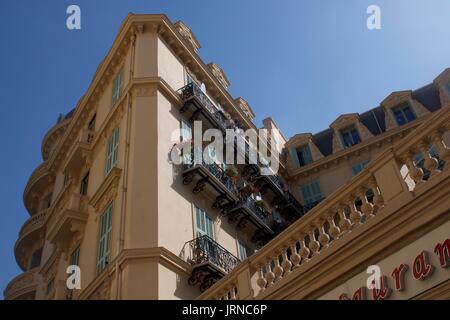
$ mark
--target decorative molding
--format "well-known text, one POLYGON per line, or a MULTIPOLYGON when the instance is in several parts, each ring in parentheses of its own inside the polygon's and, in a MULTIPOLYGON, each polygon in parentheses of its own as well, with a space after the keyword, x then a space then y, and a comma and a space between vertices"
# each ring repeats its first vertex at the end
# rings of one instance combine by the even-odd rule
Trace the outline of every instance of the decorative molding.
POLYGON ((248 103, 244 98, 240 97, 239 97, 234 100, 234 101, 238 108, 240 108, 244 115, 251 121, 254 119, 255 115, 254 111, 252 109, 248 103))
POLYGON ((210 62, 212 63, 207 64, 207 66, 212 73, 216 78, 221 85, 227 90, 229 89, 230 83, 224 72, 222 68, 220 68, 216 63, 210 62))
POLYGON ((118 189, 119 180, 121 175, 121 169, 114 167, 104 180, 100 186, 94 194, 88 204, 95 208, 97 214, 103 211, 110 202, 114 200, 117 195, 118 189))
POLYGON ((174 26, 178 32, 187 43, 191 46, 193 50, 197 53, 200 48, 201 48, 200 43, 199 43, 191 29, 184 23, 181 20, 174 23, 174 26))

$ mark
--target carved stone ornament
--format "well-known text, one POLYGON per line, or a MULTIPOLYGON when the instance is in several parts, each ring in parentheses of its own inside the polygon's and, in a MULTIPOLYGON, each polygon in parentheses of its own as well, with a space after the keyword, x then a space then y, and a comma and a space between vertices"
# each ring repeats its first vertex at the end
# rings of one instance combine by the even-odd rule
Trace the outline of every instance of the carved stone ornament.
POLYGON ((201 47, 199 43, 191 29, 185 25, 182 21, 177 21, 174 25, 176 29, 180 34, 194 50, 196 52, 198 52, 198 49, 201 47))

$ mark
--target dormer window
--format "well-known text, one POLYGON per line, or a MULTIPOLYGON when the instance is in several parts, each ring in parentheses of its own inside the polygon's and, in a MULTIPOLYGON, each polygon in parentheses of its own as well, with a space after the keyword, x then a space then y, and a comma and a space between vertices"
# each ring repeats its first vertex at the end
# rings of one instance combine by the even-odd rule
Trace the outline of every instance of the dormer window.
POLYGON ((192 77, 189 73, 186 73, 186 85, 190 85, 190 84, 194 83, 194 81, 192 77))
POLYGON ((348 148, 353 146, 361 142, 360 134, 355 126, 352 126, 348 128, 340 131, 344 148, 348 148))
POLYGON ((416 116, 409 103, 406 103, 399 106, 392 108, 392 111, 396 120, 397 124, 400 126, 412 121, 416 119, 416 116))
POLYGON ((297 159, 298 157, 299 167, 304 166, 312 162, 314 162, 313 161, 310 149, 308 144, 305 145, 296 149, 297 159))

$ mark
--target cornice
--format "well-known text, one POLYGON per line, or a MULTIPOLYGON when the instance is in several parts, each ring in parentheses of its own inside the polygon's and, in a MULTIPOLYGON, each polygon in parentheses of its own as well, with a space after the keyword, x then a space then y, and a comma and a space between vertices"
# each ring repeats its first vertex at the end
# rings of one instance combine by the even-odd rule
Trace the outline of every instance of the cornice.
POLYGON ((175 272, 180 273, 180 272, 186 276, 190 276, 190 264, 180 258, 170 251, 163 247, 154 247, 152 248, 142 248, 126 249, 121 252, 118 257, 117 261, 121 269, 133 260, 148 259, 156 260, 155 261, 164 265, 170 269, 175 272))
POLYGON ((149 259, 162 264, 175 272, 180 273, 186 276, 190 276, 190 265, 179 257, 163 247, 154 247, 152 248, 144 248, 124 249, 112 260, 101 274, 94 278, 84 290, 82 290, 79 296, 80 299, 89 299, 98 290, 103 286, 109 286, 113 278, 117 279, 115 275, 117 268, 122 269, 129 263, 134 260, 140 260, 149 259))

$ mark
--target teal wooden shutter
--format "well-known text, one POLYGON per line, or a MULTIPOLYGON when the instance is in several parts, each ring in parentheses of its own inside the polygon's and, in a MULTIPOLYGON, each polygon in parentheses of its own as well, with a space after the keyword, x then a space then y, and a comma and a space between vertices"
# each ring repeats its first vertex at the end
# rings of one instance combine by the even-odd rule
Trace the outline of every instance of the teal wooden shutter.
POLYGON ((244 242, 240 240, 238 240, 238 249, 239 259, 242 261, 246 259, 247 259, 248 255, 248 249, 244 242))
POLYGON ((98 274, 105 268, 108 262, 110 250, 111 237, 112 223, 112 218, 113 204, 111 203, 107 208, 100 218, 100 230, 98 250, 98 254, 96 272, 98 274))
POLYGON ((309 145, 305 145, 302 150, 305 163, 306 164, 313 162, 311 151, 309 145))
POLYGON ((214 227, 213 221, 206 212, 201 209, 196 207, 196 237, 200 237, 206 235, 210 237, 212 239, 214 239, 214 227))
POLYGON ((79 263, 80 248, 79 246, 72 252, 70 260, 70 265, 77 265, 78 267, 79 263))
POLYGON ((112 105, 114 105, 119 99, 121 95, 123 82, 123 71, 121 70, 117 75, 113 82, 112 97, 112 105))
POLYGON ((302 186, 301 189, 304 201, 306 205, 312 204, 313 203, 322 199, 323 197, 320 186, 320 184, 319 179, 308 184, 302 186))
POLYGON ((108 174, 117 164, 118 155, 119 135, 119 128, 116 128, 112 133, 109 139, 108 138, 106 160, 105 173, 108 174))
POLYGON ((292 160, 293 160, 294 165, 296 168, 300 167, 300 165, 296 150, 295 148, 291 148, 290 151, 292 160))

